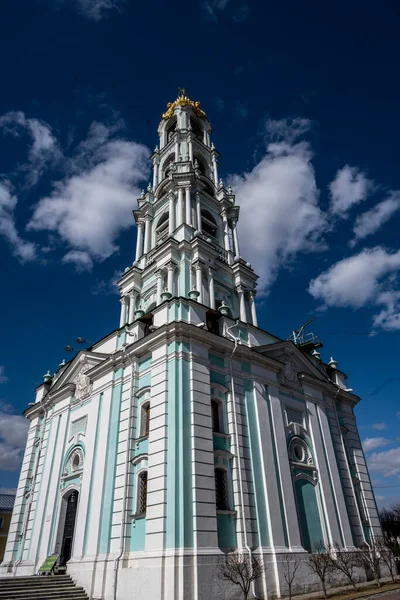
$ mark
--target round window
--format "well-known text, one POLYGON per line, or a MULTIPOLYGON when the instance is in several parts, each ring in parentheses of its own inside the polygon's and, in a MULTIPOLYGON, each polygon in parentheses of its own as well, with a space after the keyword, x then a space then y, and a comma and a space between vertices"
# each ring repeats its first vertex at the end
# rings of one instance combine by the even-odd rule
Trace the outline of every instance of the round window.
POLYGON ((305 457, 304 448, 299 444, 295 444, 293 448, 293 452, 295 457, 298 462, 303 462, 305 457))
POLYGON ((78 454, 76 454, 73 459, 72 464, 72 470, 75 471, 79 468, 80 464, 80 458, 78 454))

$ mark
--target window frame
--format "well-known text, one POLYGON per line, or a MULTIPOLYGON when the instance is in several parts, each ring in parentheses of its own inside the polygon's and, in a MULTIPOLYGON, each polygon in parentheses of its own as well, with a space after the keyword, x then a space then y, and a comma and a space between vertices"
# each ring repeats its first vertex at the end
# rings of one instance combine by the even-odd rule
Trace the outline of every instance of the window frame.
POLYGON ((228 469, 224 466, 220 464, 216 464, 214 468, 215 497, 215 504, 217 513, 222 512, 231 512, 231 496, 229 487, 230 483, 229 474, 228 469), (223 499, 223 506, 219 506, 218 497, 218 492, 219 486, 217 486, 217 471, 223 473, 223 477, 222 484, 224 488, 223 499))
POLYGON ((139 437, 144 438, 149 436, 150 427, 151 409, 150 398, 141 403, 140 408, 140 420, 139 437))
POLYGON ((142 468, 137 474, 136 480, 137 482, 136 507, 136 516, 146 516, 147 510, 148 481, 148 468, 142 468), (143 486, 145 486, 145 499, 143 502, 143 491, 143 486), (143 482, 145 477, 145 483, 143 482), (144 501, 144 506, 142 505, 144 501))
POLYGON ((218 398, 212 397, 211 400, 211 411, 212 429, 212 433, 215 434, 226 435, 225 419, 225 415, 224 408, 222 401, 218 398), (214 429, 214 417, 213 406, 217 405, 218 417, 218 429, 214 429))

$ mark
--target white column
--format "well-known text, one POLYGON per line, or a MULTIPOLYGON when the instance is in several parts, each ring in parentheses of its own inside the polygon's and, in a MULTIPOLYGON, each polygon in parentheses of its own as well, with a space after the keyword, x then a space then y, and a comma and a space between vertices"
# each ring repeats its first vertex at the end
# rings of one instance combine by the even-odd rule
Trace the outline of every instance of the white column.
POLYGON ((156 302, 158 306, 161 302, 162 284, 162 272, 159 270, 155 273, 157 281, 156 296, 156 302))
POLYGON ((216 306, 215 304, 215 300, 214 279, 214 270, 211 268, 208 269, 209 287, 209 296, 210 306, 214 311, 216 306))
POLYGON ((258 327, 257 316, 256 312, 255 299, 255 294, 254 290, 249 292, 250 304, 252 320, 252 324, 257 327, 258 327))
POLYGON ((222 214, 223 223, 224 243, 224 247, 227 252, 230 250, 229 238, 228 227, 228 219, 226 211, 223 211, 222 214))
POLYGON ((172 235, 175 229, 175 198, 173 194, 171 193, 169 197, 169 236, 173 236, 172 235))
POLYGON ((136 292, 132 290, 129 294, 129 308, 128 319, 128 323, 132 323, 134 320, 134 315, 136 299, 136 292))
POLYGON ((153 189, 155 190, 158 184, 158 169, 159 171, 158 157, 155 157, 153 160, 153 189))
POLYGON ((144 245, 144 254, 148 253, 150 249, 151 235, 151 223, 150 218, 148 215, 145 220, 145 224, 144 245))
POLYGON ((183 195, 184 191, 182 187, 179 187, 178 190, 177 214, 177 227, 179 227, 183 222, 183 195))
POLYGON ((239 296, 240 306, 240 320, 244 322, 247 322, 246 310, 245 303, 245 297, 243 288, 239 285, 236 289, 239 296))
POLYGON ((185 220, 187 225, 191 226, 191 199, 190 188, 188 185, 185 190, 185 203, 186 215, 185 220))
POLYGON ((168 292, 170 292, 173 296, 173 283, 174 267, 173 263, 168 263, 167 267, 168 269, 167 284, 168 292))
POLYGON ((136 252, 136 259, 134 260, 138 261, 142 255, 143 241, 143 224, 144 223, 140 222, 137 225, 137 231, 136 252))
POLYGON ((233 232, 234 244, 234 248, 235 256, 238 257, 240 256, 239 242, 238 238, 237 227, 237 220, 234 220, 233 223, 233 232))
POLYGON ((217 187, 218 185, 218 178, 217 163, 215 154, 212 154, 212 158, 213 174, 214 183, 217 187))
POLYGON ((200 232, 202 232, 201 218, 201 209, 200 196, 198 193, 196 196, 196 205, 197 225, 197 230, 200 232))
POLYGON ((189 157, 191 162, 193 163, 193 147, 192 138, 189 134, 188 140, 189 152, 189 157))
POLYGON ((179 147, 178 134, 176 131, 175 136, 175 162, 179 161, 178 160, 179 152, 179 147))
POLYGON ((127 315, 127 308, 128 300, 126 296, 122 296, 120 299, 121 304, 120 323, 119 328, 123 327, 126 323, 127 315))
POLYGON ((202 304, 202 266, 200 262, 196 262, 196 288, 200 295, 198 297, 198 302, 202 304))

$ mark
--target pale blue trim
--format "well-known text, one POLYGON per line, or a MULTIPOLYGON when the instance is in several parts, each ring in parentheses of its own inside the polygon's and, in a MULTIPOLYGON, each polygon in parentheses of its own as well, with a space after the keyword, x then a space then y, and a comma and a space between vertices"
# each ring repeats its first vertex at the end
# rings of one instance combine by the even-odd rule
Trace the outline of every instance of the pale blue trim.
MULTIPOLYGON (((49 490, 52 480, 52 476, 53 472, 56 449, 58 445, 58 437, 60 425, 62 418, 62 414, 57 417, 57 425, 54 445, 51 458, 50 475, 45 495, 44 507, 40 527, 40 531, 38 543, 36 550, 35 562, 35 566, 38 560, 40 550, 41 542, 47 510, 49 490)), ((37 503, 41 499, 38 495, 37 503)), ((35 520, 32 529, 32 534, 35 522, 35 520)), ((48 440, 50 443, 50 435, 48 440)), ((42 478, 44 471, 43 467, 42 478)), ((46 448, 46 454, 47 452, 47 446, 46 448)))
MULTIPOLYGON (((58 513, 58 508, 60 500, 60 495, 59 489, 57 489, 55 507, 53 511, 52 518, 52 522, 51 529, 47 551, 47 556, 53 552, 53 544, 55 529, 58 513)), ((63 451, 66 444, 69 427, 70 419, 70 411, 68 415, 63 444, 63 451)), ((58 481, 60 481, 61 477, 66 461, 60 460, 60 467, 58 475, 58 481)))
POLYGON ((285 545, 289 548, 288 528, 285 511, 284 510, 284 504, 282 492, 282 480, 279 469, 276 448, 276 439, 274 429, 272 425, 273 421, 272 418, 272 414, 270 398, 268 388, 265 388, 265 398, 267 407, 269 422, 270 433, 273 450, 273 454, 275 473, 278 491, 281 519, 283 529, 285 545))
POLYGON ((99 404, 96 419, 95 432, 96 430, 93 452, 92 468, 91 469, 89 491, 87 510, 86 515, 84 536, 83 549, 83 555, 85 555, 87 550, 88 536, 88 532, 91 521, 92 500, 94 480, 96 475, 96 462, 98 449, 99 435, 100 430, 101 426, 101 414, 103 402, 103 392, 101 392, 99 396, 99 404))
POLYGON ((323 436, 318 407, 316 407, 316 413, 321 442, 323 449, 323 453, 325 461, 325 465, 330 488, 331 496, 333 501, 335 512, 336 519, 340 537, 341 546, 344 547, 344 542, 341 525, 339 518, 339 515, 336 498, 334 494, 334 489, 333 484, 331 480, 328 463, 328 460, 323 436))
POLYGON ((182 498, 183 518, 183 534, 180 540, 180 547, 189 548, 193 548, 194 543, 193 536, 193 488, 191 484, 192 478, 191 434, 191 404, 190 381, 190 363, 184 359, 181 364, 182 368, 182 423, 177 425, 182 435, 181 445, 181 454, 182 464, 180 481, 182 498))
POLYGON ((103 554, 109 551, 111 535, 113 505, 115 486, 115 478, 117 457, 120 415, 120 410, 122 395, 122 384, 117 384, 113 389, 111 400, 107 445, 107 450, 103 490, 102 507, 100 521, 100 530, 99 553, 103 554))
POLYGON ((177 453, 178 455, 176 431, 177 408, 179 401, 176 387, 177 379, 177 369, 178 371, 177 361, 174 359, 168 362, 168 419, 167 442, 167 473, 176 474, 167 478, 167 488, 166 497, 167 501, 166 512, 166 548, 173 548, 177 547, 176 538, 175 522, 179 507, 179 502, 177 495, 178 479, 176 469, 177 453))
POLYGON ((263 482, 264 478, 263 468, 261 462, 261 450, 256 418, 254 402, 253 383, 249 380, 243 378, 245 397, 245 405, 248 425, 252 475, 256 513, 259 544, 262 546, 270 546, 270 539, 267 515, 267 507, 263 482))

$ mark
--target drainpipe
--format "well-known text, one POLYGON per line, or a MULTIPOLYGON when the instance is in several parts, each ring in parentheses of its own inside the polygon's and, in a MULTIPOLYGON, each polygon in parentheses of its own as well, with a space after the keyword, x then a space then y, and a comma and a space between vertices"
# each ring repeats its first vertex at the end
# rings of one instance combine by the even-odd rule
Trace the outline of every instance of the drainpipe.
MULTIPOLYGON (((239 439, 236 407, 233 371, 233 356, 237 349, 238 343, 241 343, 241 340, 233 335, 230 330, 238 326, 240 320, 237 320, 235 324, 225 330, 226 335, 230 337, 234 342, 234 348, 229 359, 230 370, 231 390, 233 407, 234 427, 234 433, 236 449, 236 454, 238 466, 239 482, 239 493, 240 497, 241 511, 244 539, 244 545, 249 555, 250 561, 250 567, 252 572, 252 551, 248 544, 244 501, 243 488, 239 439)), ((257 598, 255 591, 255 584, 253 580, 251 584, 253 597, 257 598)))
POLYGON ((125 460, 125 471, 123 495, 122 513, 121 520, 120 544, 119 553, 114 562, 113 599, 117 600, 118 569, 120 560, 124 552, 124 536, 126 528, 125 519, 125 515, 127 510, 128 488, 128 483, 130 464, 130 437, 132 428, 133 408, 133 400, 135 397, 134 389, 136 382, 136 377, 137 373, 136 368, 137 361, 134 362, 126 351, 127 347, 125 343, 122 347, 124 357, 128 359, 132 367, 130 393, 129 400, 128 433, 125 460))
POLYGON ((18 567, 21 562, 22 562, 24 549, 24 544, 26 537, 27 530, 31 511, 33 502, 34 493, 39 465, 39 463, 43 445, 45 430, 48 412, 48 410, 44 408, 43 402, 43 398, 39 401, 44 413, 42 431, 39 445, 36 457, 34 472, 32 479, 31 489, 30 493, 30 497, 25 516, 21 538, 22 549, 20 558, 14 563, 13 574, 14 578, 16 576, 18 567))

